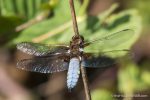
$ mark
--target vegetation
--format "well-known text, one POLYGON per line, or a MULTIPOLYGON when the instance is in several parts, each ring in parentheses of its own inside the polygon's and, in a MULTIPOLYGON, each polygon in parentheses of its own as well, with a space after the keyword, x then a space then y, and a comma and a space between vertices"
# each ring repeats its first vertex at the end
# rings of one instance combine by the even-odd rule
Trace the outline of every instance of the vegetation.
MULTIPOLYGON (((0 0, 0 45, 2 49, 4 48, 9 51, 13 50, 13 56, 17 51, 14 49, 16 44, 24 41, 41 43, 54 44, 69 44, 71 39, 74 34, 73 30, 70 10, 68 0, 0 0)), ((79 0, 74 0, 75 4, 76 11, 79 30, 80 34, 84 36, 85 40, 88 41, 107 36, 122 30, 126 29, 130 29, 133 31, 126 32, 113 37, 108 41, 104 41, 104 43, 97 43, 93 44, 85 49, 85 52, 100 52, 118 50, 131 50, 131 49, 141 35, 143 29, 145 32, 144 28, 149 26, 149 14, 144 12, 149 10, 149 5, 145 9, 146 2, 141 3, 137 3, 143 1, 133 2, 127 7, 131 9, 120 10, 122 11, 116 13, 116 9, 119 9, 119 4, 114 3, 111 7, 99 14, 95 16, 89 15, 87 11, 88 7, 89 0, 84 0, 82 4, 79 0), (130 6, 135 5, 134 9, 130 6)), ((135 56, 133 51, 130 51, 131 55, 126 52, 120 53, 108 53, 108 57, 115 57, 119 62, 118 66, 113 66, 117 72, 109 68, 112 72, 111 76, 106 69, 106 72, 110 78, 106 79, 99 79, 93 78, 97 83, 90 82, 90 86, 93 87, 96 85, 96 88, 91 88, 92 94, 92 100, 114 100, 114 98, 124 98, 124 100, 132 100, 135 96, 137 94, 148 96, 144 91, 149 91, 150 86, 150 82, 149 59, 144 60, 142 63, 138 64, 136 61, 137 54, 135 56), (112 75, 116 75, 116 78, 111 77, 112 75), (127 98, 123 97, 127 95, 127 98), (130 57, 133 56, 133 59, 130 57), (111 80, 111 78, 115 80, 111 80)), ((40 98, 41 94, 44 97, 45 94, 33 92, 37 89, 26 88, 33 94, 38 94, 33 98, 40 98)), ((82 84, 72 93, 77 94, 76 92, 82 91, 83 87, 82 84)), ((94 69, 92 73, 89 68, 88 70, 89 76, 94 73, 97 73, 94 69)), ((0 96, 3 94, 9 96, 5 92, 1 94, 2 91, 0 89, 0 96)), ((60 93, 61 88, 60 90, 56 91, 52 94, 60 93)), ((64 100, 68 97, 70 96, 64 96, 64 100)), ((31 88, 38 88, 36 85, 31 88)), ((100 73, 98 73, 97 77, 100 77, 100 73)), ((17 82, 20 78, 16 78, 17 82)), ((78 96, 80 100, 84 100, 78 96)), ((19 73, 20 69, 16 71, 19 73)), ((67 94, 69 92, 63 91, 67 94)), ((23 100, 29 100, 28 98, 23 100)), ((70 100, 75 100, 73 99, 67 99, 70 100)), ((53 76, 51 75, 48 76, 51 77, 53 76)), ((49 81, 51 81, 50 77, 49 81)), ((19 75, 23 76, 22 74, 19 75)), ((100 72, 100 70, 97 71, 100 72)))

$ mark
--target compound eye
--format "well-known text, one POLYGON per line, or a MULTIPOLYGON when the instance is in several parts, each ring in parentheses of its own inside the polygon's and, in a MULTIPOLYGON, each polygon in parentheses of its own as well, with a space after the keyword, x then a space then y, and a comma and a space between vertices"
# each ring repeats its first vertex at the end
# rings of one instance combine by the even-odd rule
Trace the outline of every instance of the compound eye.
POLYGON ((79 44, 82 49, 83 47, 83 42, 79 42, 81 43, 79 44))

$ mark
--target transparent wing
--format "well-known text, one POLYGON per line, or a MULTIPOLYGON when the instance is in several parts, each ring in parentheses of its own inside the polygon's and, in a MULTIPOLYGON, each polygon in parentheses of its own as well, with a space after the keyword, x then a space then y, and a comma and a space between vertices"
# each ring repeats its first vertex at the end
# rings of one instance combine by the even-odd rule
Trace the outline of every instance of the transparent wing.
POLYGON ((130 29, 125 29, 114 33, 104 34, 106 35, 100 38, 98 38, 94 40, 87 42, 85 42, 84 46, 86 47, 86 48, 85 49, 86 52, 100 51, 101 48, 101 51, 109 50, 124 49, 128 49, 129 44, 132 44, 132 40, 133 41, 131 37, 132 37, 136 34, 134 34, 134 30, 130 29), (91 45, 89 46, 87 45, 91 45), (87 47, 86 46, 87 46, 89 47, 87 47))
POLYGON ((61 45, 50 45, 35 43, 28 42, 25 42, 17 44, 17 49, 25 53, 32 55, 38 56, 42 56, 54 54, 59 54, 67 52, 67 51, 69 48, 69 47, 61 45))
POLYGON ((54 57, 56 58, 52 57, 39 57, 31 59, 26 59, 20 60, 17 64, 17 68, 28 71, 30 71, 44 73, 50 73, 63 71, 68 69, 68 62, 66 61, 62 58, 54 57))
POLYGON ((117 63, 117 61, 113 58, 106 56, 109 55, 111 54, 109 53, 116 53, 129 52, 129 50, 113 50, 115 51, 110 51, 104 52, 100 54, 96 53, 85 53, 83 57, 82 63, 80 64, 84 67, 97 68, 109 67, 109 66, 117 63))

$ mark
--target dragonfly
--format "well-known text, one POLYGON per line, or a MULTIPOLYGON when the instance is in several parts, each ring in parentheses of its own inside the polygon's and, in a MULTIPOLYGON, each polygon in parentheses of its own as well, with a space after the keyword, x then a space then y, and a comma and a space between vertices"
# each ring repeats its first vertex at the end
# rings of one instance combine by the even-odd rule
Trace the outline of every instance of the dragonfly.
MULTIPOLYGON (((75 87, 78 81, 80 73, 80 66, 87 68, 100 68, 114 64, 115 62, 111 60, 104 56, 101 56, 102 52, 101 54, 97 53, 85 52, 84 49, 85 48, 93 44, 97 43, 101 43, 110 42, 114 39, 117 38, 123 34, 131 33, 132 30, 130 29, 125 29, 97 39, 92 41, 85 41, 83 36, 81 36, 78 32, 77 24, 76 19, 74 8, 73 4, 69 7, 71 8, 73 23, 75 34, 72 38, 69 45, 56 45, 44 44, 28 42, 24 42, 17 44, 17 49, 27 54, 35 56, 33 57, 35 58, 27 59, 23 59, 17 62, 17 68, 28 71, 44 73, 50 73, 59 72, 63 71, 68 70, 67 75, 67 85, 68 89, 71 89, 75 87), (101 58, 106 58, 106 60, 101 58)), ((129 51, 127 50, 119 50, 122 51, 129 51)), ((71 2, 70 2, 71 4, 73 3, 71 2)))
MULTIPOLYGON (((35 57, 32 59, 25 59, 21 60, 17 63, 17 67, 24 70, 36 72, 45 73, 50 73, 59 72, 63 71, 68 70, 67 79, 67 85, 69 89, 71 89, 75 87, 77 83, 79 77, 80 71, 80 66, 87 68, 101 68, 114 64, 115 62, 105 57, 105 53, 109 53, 109 50, 108 52, 96 53, 88 53, 84 52, 84 48, 87 47, 95 42, 107 42, 112 39, 116 37, 113 36, 118 35, 122 35, 122 33, 127 32, 127 33, 131 31, 130 29, 126 29, 110 35, 106 37, 101 38, 95 41, 85 42, 83 36, 79 35, 79 36, 74 35, 72 38, 71 42, 70 40, 70 45, 66 46, 67 45, 52 45, 36 43, 29 42, 25 42, 17 44, 17 49, 21 51, 30 55, 32 55, 35 57)), ((124 49, 126 50, 114 50, 114 52, 112 50, 112 53, 122 52, 128 52, 128 50, 124 49)))

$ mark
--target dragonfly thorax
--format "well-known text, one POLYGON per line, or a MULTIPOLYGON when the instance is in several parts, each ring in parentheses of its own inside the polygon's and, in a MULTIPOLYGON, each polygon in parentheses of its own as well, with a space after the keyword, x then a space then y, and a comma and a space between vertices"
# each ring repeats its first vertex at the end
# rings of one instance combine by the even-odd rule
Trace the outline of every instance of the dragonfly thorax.
POLYGON ((84 38, 81 36, 74 36, 73 35, 72 40, 70 43, 70 53, 72 57, 76 57, 81 56, 83 52, 83 49, 84 45, 83 47, 84 43, 84 38))

